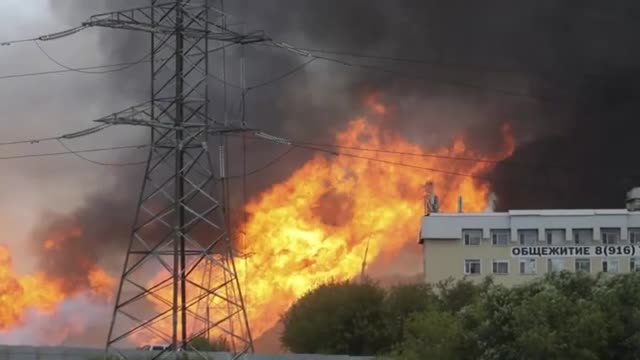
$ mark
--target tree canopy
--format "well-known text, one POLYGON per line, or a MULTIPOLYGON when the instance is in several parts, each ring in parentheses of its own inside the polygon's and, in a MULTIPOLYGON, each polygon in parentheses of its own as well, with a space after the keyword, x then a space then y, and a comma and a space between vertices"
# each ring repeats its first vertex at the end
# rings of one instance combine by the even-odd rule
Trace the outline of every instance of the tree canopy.
POLYGON ((443 359, 640 359, 640 274, 623 274, 615 276, 591 276, 566 272, 550 274, 544 278, 511 288, 494 284, 490 279, 478 284, 467 281, 447 281, 432 285, 416 284, 399 286, 386 290, 371 282, 343 282, 326 284, 308 293, 292 306, 283 317, 284 329, 281 340, 285 348, 293 352, 359 355, 387 355, 406 360, 443 359))

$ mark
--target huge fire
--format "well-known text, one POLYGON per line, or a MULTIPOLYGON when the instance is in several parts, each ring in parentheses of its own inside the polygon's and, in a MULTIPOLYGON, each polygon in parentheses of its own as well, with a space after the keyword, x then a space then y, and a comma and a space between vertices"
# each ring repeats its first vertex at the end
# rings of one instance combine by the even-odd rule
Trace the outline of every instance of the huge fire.
POLYGON ((12 270, 12 262, 8 247, 0 246, 0 331, 7 329, 21 322, 25 313, 25 309, 34 308, 44 312, 52 311, 58 303, 64 299, 64 295, 59 289, 58 283, 48 281, 43 274, 38 274, 27 276, 17 276, 12 270))
MULTIPOLYGON (((51 315, 63 301, 82 292, 96 299, 111 299, 115 282, 103 269, 93 263, 87 275, 87 288, 79 288, 71 292, 64 289, 70 288, 64 284, 65 279, 53 278, 45 273, 39 272, 34 274, 22 275, 15 273, 12 268, 12 260, 8 247, 0 245, 0 333, 20 325, 24 322, 28 310, 51 315)), ((66 237, 80 235, 80 230, 76 228, 71 228, 68 233, 58 234, 47 239, 43 243, 43 251, 50 251, 58 248, 66 237)))
MULTIPOLYGON (((485 209, 489 191, 487 183, 476 181, 474 177, 493 166, 491 162, 462 161, 452 159, 480 157, 467 147, 462 137, 455 138, 450 146, 426 151, 419 146, 410 143, 398 134, 365 117, 360 117, 349 122, 345 129, 334 136, 339 151, 319 152, 284 181, 273 186, 249 202, 245 209, 249 218, 239 232, 244 235, 242 253, 250 255, 239 262, 237 268, 244 291, 245 304, 253 336, 257 337, 276 324, 282 314, 295 300, 314 287, 329 280, 347 280, 361 273, 365 251, 369 259, 391 260, 407 243, 415 242, 420 218, 424 213, 424 185, 426 181, 436 182, 442 211, 452 211, 457 205, 459 196, 463 196, 465 211, 481 211, 485 209)), ((493 154, 492 158, 506 157, 512 153, 514 144, 509 125, 503 125, 503 149, 500 154, 493 154)), ((389 112, 383 105, 369 99, 372 117, 389 117, 389 112)), ((164 297, 171 298, 168 288, 164 297)))
MULTIPOLYGON (((352 278, 360 273, 366 250, 370 259, 378 257, 391 258, 407 243, 416 241, 420 217, 424 214, 424 183, 428 180, 436 182, 442 210, 449 211, 456 209, 458 196, 463 196, 465 211, 482 211, 486 206, 489 187, 469 176, 455 176, 443 172, 420 170, 422 168, 477 175, 488 169, 492 163, 450 160, 442 157, 481 157, 466 147, 463 137, 456 138, 449 147, 427 151, 407 141, 396 133, 383 129, 374 121, 362 117, 351 121, 345 129, 336 135, 336 142, 340 147, 334 155, 318 153, 283 182, 275 185, 251 201, 246 207, 249 218, 243 229, 246 237, 244 253, 252 254, 243 266, 239 266, 240 278, 246 279, 245 296, 249 319, 253 333, 257 336, 274 325, 285 310, 299 297, 317 285, 332 279, 343 280, 352 278), (395 153, 369 151, 373 150, 391 150, 395 153), (366 160, 362 158, 372 158, 380 161, 366 160), (410 166, 395 165, 391 163, 405 164, 410 166), (361 147, 368 150, 353 150, 361 147)), ((491 154, 495 157, 506 157, 512 153, 514 145, 509 126, 503 126, 504 144, 502 154, 491 154)), ((384 115, 389 113, 381 104, 375 103, 373 109, 375 114, 384 115)))
MULTIPOLYGON (((427 180, 435 182, 443 211, 455 210, 458 196, 463 196, 465 211, 483 211, 490 190, 487 184, 474 179, 473 175, 478 175, 490 168, 492 163, 454 160, 453 157, 478 157, 505 158, 513 152, 514 144, 508 124, 503 127, 503 150, 497 154, 476 154, 467 146, 463 137, 455 138, 449 146, 435 149, 424 149, 383 126, 379 119, 389 119, 393 114, 384 105, 369 99, 370 118, 363 116, 350 121, 344 129, 335 135, 335 142, 338 146, 334 152, 318 152, 284 181, 272 186, 246 205, 247 221, 236 234, 242 234, 243 240, 235 242, 245 246, 240 252, 249 255, 237 264, 252 332, 256 338, 277 323, 281 314, 299 297, 319 284, 331 280, 345 280, 360 275, 365 254, 370 259, 390 260, 407 244, 415 241, 420 218, 423 214, 424 185, 427 180)), ((12 272, 8 250, 0 246, 0 331, 22 321, 26 309, 31 307, 44 312, 53 310, 68 294, 62 293, 60 284, 42 274, 19 276, 12 272)), ((105 297, 113 290, 113 279, 97 266, 89 269, 87 279, 92 292, 105 297)), ((52 238, 42 245, 50 251, 62 246, 62 240, 52 238)))

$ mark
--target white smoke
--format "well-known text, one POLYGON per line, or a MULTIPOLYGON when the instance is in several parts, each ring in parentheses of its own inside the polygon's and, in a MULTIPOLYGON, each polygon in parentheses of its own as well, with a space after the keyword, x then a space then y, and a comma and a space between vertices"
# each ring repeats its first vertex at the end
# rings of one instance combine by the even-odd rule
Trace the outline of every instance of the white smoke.
POLYGON ((104 303, 100 304, 86 295, 79 295, 65 301, 50 313, 32 309, 28 311, 22 325, 0 333, 0 343, 10 345, 51 346, 57 345, 80 346, 103 346, 106 336, 106 326, 112 306, 104 303))

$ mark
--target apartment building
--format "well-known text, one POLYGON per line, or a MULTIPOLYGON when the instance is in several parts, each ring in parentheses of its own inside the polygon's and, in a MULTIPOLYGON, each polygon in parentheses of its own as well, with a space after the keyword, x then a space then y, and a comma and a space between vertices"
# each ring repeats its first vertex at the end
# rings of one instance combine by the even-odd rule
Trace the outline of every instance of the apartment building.
POLYGON ((506 212, 462 213, 431 213, 423 217, 419 240, 422 245, 424 254, 424 273, 426 282, 435 282, 452 277, 478 280, 490 274, 498 284, 514 285, 545 274, 549 272, 566 270, 590 273, 616 273, 640 271, 640 213, 632 204, 638 204, 637 199, 628 199, 628 208, 619 210, 513 210, 506 212))

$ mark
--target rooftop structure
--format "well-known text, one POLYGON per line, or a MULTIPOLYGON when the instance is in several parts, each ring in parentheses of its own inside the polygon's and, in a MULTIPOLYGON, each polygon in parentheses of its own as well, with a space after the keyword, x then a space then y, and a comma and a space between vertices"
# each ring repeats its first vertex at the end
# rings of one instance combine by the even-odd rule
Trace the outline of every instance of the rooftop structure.
POLYGON ((490 274, 496 282, 511 286, 553 271, 567 270, 594 273, 602 272, 613 273, 640 271, 640 211, 634 211, 640 191, 628 193, 627 209, 563 210, 513 210, 505 212, 463 213, 445 213, 433 212, 423 216, 419 242, 423 245, 425 281, 433 283, 450 278, 481 279, 490 274))

